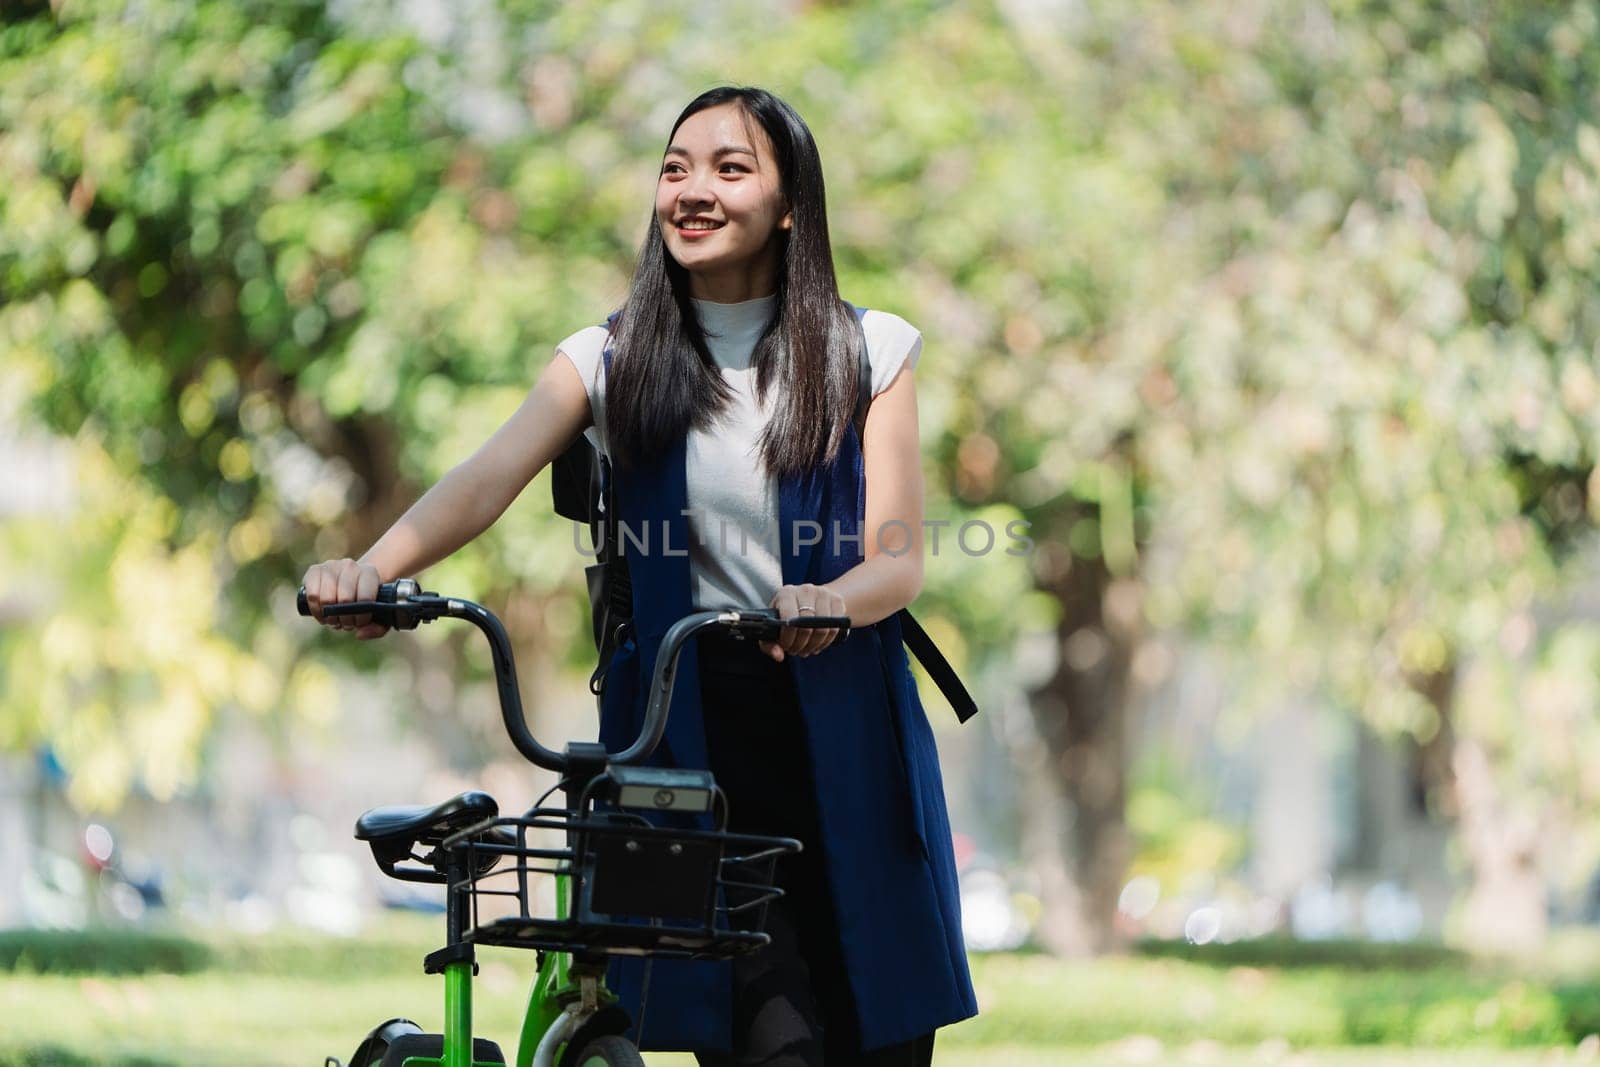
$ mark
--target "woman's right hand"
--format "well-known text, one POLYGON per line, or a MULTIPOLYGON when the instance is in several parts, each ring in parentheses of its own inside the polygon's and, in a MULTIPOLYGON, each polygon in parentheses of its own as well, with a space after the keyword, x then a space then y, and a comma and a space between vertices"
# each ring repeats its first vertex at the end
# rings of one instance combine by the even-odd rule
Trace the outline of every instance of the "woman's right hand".
POLYGON ((354 631, 356 638, 363 640, 378 638, 389 632, 390 627, 373 622, 371 615, 338 615, 324 618, 321 611, 324 605, 376 599, 382 579, 375 567, 346 558, 318 563, 308 569, 302 582, 312 615, 322 624, 333 629, 354 631))

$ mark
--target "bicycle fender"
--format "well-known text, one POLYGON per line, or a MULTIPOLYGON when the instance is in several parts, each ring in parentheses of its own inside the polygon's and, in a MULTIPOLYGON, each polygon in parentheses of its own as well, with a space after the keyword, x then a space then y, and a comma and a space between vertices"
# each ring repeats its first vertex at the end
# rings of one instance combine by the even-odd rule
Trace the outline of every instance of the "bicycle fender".
POLYGON ((603 1036, 625 1033, 631 1025, 631 1019, 627 1011, 614 1003, 601 1007, 579 1026, 577 1030, 568 1038, 565 1048, 557 1061, 556 1067, 573 1067, 576 1056, 592 1039, 603 1036))

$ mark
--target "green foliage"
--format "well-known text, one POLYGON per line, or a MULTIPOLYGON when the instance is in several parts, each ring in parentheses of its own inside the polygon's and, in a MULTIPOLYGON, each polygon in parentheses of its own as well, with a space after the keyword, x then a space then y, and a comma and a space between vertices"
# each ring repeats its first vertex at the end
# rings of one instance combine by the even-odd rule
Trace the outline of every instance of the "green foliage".
POLYGON ((0 931, 0 970, 28 974, 80 974, 127 975, 151 973, 184 974, 201 970, 212 963, 212 953, 205 944, 176 934, 155 934, 140 930, 102 929, 67 931, 25 929, 0 931))
MULTIPOLYGON (((1476 965, 1442 950, 1258 943, 1256 955, 1237 945, 1197 963, 1173 958, 1066 961, 1039 955, 995 954, 972 959, 982 1013, 940 1034, 941 1058, 964 1063, 970 1050, 998 1057, 997 1048, 1059 1057, 1038 1062, 1077 1062, 1070 1054, 1138 1036, 1180 1047, 1207 1040, 1241 1051, 1270 1042, 1297 1049, 1354 1045, 1502 1049, 1570 1044, 1595 1030, 1600 993, 1592 980, 1563 982, 1476 965)), ((208 967, 183 974, 9 974, 1 995, 13 1019, 0 1043, 0 1063, 210 1062, 232 1056, 254 1063, 265 1046, 292 1060, 349 1051, 367 1027, 398 1012, 428 1024, 439 1008, 438 978, 422 975, 419 960, 435 944, 433 923, 395 922, 353 941, 289 933, 214 942, 208 967), (291 1034, 281 1028, 286 1017, 297 1020, 291 1034)), ((474 999, 475 1026, 504 1042, 515 1032, 533 954, 486 949, 474 999)))
POLYGON ((331 938, 293 930, 270 937, 227 937, 210 943, 216 970, 239 974, 315 976, 326 981, 354 973, 378 975, 418 971, 422 957, 434 947, 440 922, 431 918, 425 922, 383 922, 378 927, 387 937, 369 933, 357 939, 331 938))
MULTIPOLYGON (((361 551, 426 486, 467 455, 510 412, 566 333, 600 319, 617 301, 648 211, 652 159, 674 108, 712 77, 770 83, 812 117, 835 175, 848 296, 915 315, 904 285, 885 284, 905 255, 882 226, 907 212, 928 151, 963 152, 983 123, 977 104, 916 110, 899 135, 897 77, 930 78, 904 41, 930 12, 818 12, 792 19, 800 39, 841 56, 848 82, 813 78, 814 64, 754 6, 720 23, 711 51, 692 5, 488 8, 480 14, 526 45, 516 70, 487 71, 443 45, 420 42, 392 21, 356 15, 341 24, 320 4, 164 3, 63 5, 0 26, 0 123, 13 132, 0 156, 1 393, 73 443, 73 462, 87 471, 68 521, 45 515, 4 531, 0 577, 49 606, 44 625, 0 637, 7 745, 48 737, 71 772, 74 799, 85 808, 114 806, 135 780, 162 797, 195 787, 204 739, 220 706, 313 718, 328 706, 328 676, 307 657, 310 628, 291 629, 283 593, 312 560, 361 551), (528 102, 520 132, 491 138, 464 127, 458 93, 489 83, 528 102), (881 75, 870 75, 882 49, 895 54, 881 75)), ((551 519, 542 477, 493 530, 428 576, 495 605, 516 591, 539 605, 535 640, 556 644, 573 666, 589 660, 580 567, 568 524, 551 519)), ((1025 560, 1006 558, 1007 581, 961 584, 998 591, 983 605, 952 595, 929 618, 954 633, 976 619, 1000 637, 1013 626, 1007 590, 1026 589, 1025 560)), ((956 359, 930 360, 926 426, 936 435, 955 403, 956 359)), ((988 70, 1022 70, 994 33, 983 57, 988 70)), ((313 645, 370 666, 381 653, 346 641, 313 645)), ((982 25, 964 17, 935 31, 952 42, 982 25)))
POLYGON ((159 1054, 129 1053, 117 1051, 82 1053, 69 1048, 56 1045, 31 1045, 9 1049, 0 1048, 0 1067, 175 1067, 178 1061, 164 1057, 159 1054))
MULTIPOLYGON (((1441 726, 1413 683, 1462 660, 1548 656, 1534 670, 1579 690, 1586 657, 1538 645, 1531 607, 1561 583, 1596 510, 1590 484, 1600 433, 1600 132, 1589 115, 1600 41, 1592 4, 1350 1, 1323 16, 1292 5, 814 5, 794 14, 751 3, 711 17, 689 3, 506 4, 481 16, 507 48, 484 66, 372 15, 342 25, 320 3, 149 2, 42 7, 1 25, 0 394, 72 441, 83 484, 73 516, 15 522, 0 535, 0 586, 43 585, 43 624, 0 636, 0 742, 54 741, 84 806, 109 806, 138 778, 164 796, 192 786, 216 707, 325 709, 328 678, 293 635, 282 594, 312 559, 361 551, 426 484, 466 456, 513 407, 561 338, 618 303, 647 213, 654 153, 680 104, 713 79, 769 84, 809 117, 829 171, 836 251, 848 297, 904 314, 928 336, 919 381, 933 518, 1029 520, 1035 558, 944 556, 929 569, 930 618, 964 665, 1060 615, 1039 595, 1084 560, 1140 581, 1150 623, 1190 628, 1237 648, 1262 686, 1324 688, 1388 733, 1428 738, 1441 726), (506 92, 519 120, 494 136, 467 127, 466 89, 506 92)), ((520 589, 572 664, 588 660, 577 557, 539 482, 491 533, 429 577, 492 602, 520 589)), ((1581 716, 1550 714, 1550 742, 1510 740, 1496 753, 1514 781, 1570 781, 1596 742, 1581 716)), ((1513 699, 1476 705, 1467 723, 1484 737, 1516 738, 1513 699)), ((371 664, 379 653, 341 643, 338 653, 371 664)), ((1502 694, 1525 683, 1504 663, 1502 694)))
POLYGON ((1568 1027, 1571 1032, 1586 1035, 1600 1032, 1600 988, 1588 983, 1571 981, 1554 984, 1552 991, 1559 1002, 1562 1015, 1568 1020, 1568 1027))
POLYGON ((1460 950, 1427 942, 1390 943, 1339 939, 1305 941, 1284 937, 1266 937, 1200 945, 1184 940, 1143 939, 1133 949, 1141 957, 1179 960, 1219 967, 1267 967, 1281 969, 1323 968, 1350 971, 1379 971, 1402 972, 1467 967, 1472 959, 1460 950))
POLYGON ((1388 976, 1344 995, 1345 1036, 1351 1044, 1385 1044, 1442 1047, 1490 1044, 1499 1046, 1540 1045, 1574 1040, 1583 1033, 1573 1034, 1555 993, 1516 980, 1484 988, 1483 983, 1388 976))
MULTIPOLYGON (((122 4, 72 5, 0 26, 6 90, 0 93, 0 125, 11 132, 0 158, 0 346, 6 351, 0 395, 24 400, 49 429, 73 436, 79 490, 68 522, 48 514, 5 530, 0 578, 51 606, 43 626, 0 636, 6 745, 49 737, 72 774, 73 797, 85 808, 114 806, 135 779, 161 797, 195 786, 203 740, 219 706, 313 717, 328 707, 325 671, 302 659, 309 626, 286 636, 268 610, 313 559, 360 551, 423 486, 466 455, 514 406, 560 335, 604 313, 593 295, 615 242, 520 251, 510 242, 522 212, 504 187, 515 177, 575 235, 607 234, 613 217, 573 184, 570 158, 554 148, 527 159, 500 159, 447 123, 435 99, 410 88, 424 49, 406 34, 355 35, 318 4, 155 3, 130 18, 122 4), (566 201, 549 199, 549 175, 568 175, 566 201)), ((567 526, 521 509, 451 567, 451 584, 492 601, 512 585, 581 597, 567 526)), ((577 648, 584 629, 571 609, 555 639, 577 648)), ((376 652, 344 642, 338 652, 371 663, 376 652)))
MULTIPOLYGON (((1409 1047, 1519 1047, 1569 1043, 1591 1033, 1591 983, 1566 985, 1466 966, 1443 950, 1394 951, 1387 965, 1371 946, 1247 946, 1241 943, 1216 954, 1197 952, 1193 963, 1167 958, 1071 964, 1044 956, 989 956, 974 961, 983 1015, 950 1033, 953 1041, 980 1043, 1004 1039, 1015 1043, 1092 1045, 1136 1034, 1178 1044, 1204 1039, 1238 1047, 1279 1039, 1293 1046, 1386 1045, 1409 1047)), ((1183 953, 1177 946, 1146 944, 1140 952, 1183 953)))
MULTIPOLYGON (((1316 692, 1360 713, 1385 736, 1430 742, 1446 725, 1419 685, 1464 663, 1545 656, 1532 612, 1588 569, 1572 550, 1592 534, 1600 409, 1594 244, 1600 149, 1590 103, 1600 64, 1600 22, 1590 4, 1486 5, 1448 2, 1346 3, 1330 14, 1285 5, 1099 4, 1070 20, 1034 13, 1009 62, 990 63, 983 32, 952 32, 970 13, 943 12, 921 35, 975 74, 920 89, 918 107, 958 115, 981 100, 983 130, 954 160, 930 149, 918 216, 896 232, 925 281, 920 314, 958 344, 987 354, 969 363, 938 454, 962 502, 1017 505, 1045 547, 1033 569, 1042 586, 1064 590, 1073 569, 1093 560, 1142 582, 1147 621, 1196 633, 1233 652, 1241 713, 1289 692, 1316 692)), ((1543 776, 1594 744, 1581 718, 1552 714, 1546 731, 1526 731, 1518 701, 1487 695, 1468 726, 1518 740, 1492 750, 1498 786, 1526 824, 1593 831, 1543 776)), ((1567 656, 1560 689, 1583 689, 1586 669, 1567 656)), ((1566 868, 1592 870, 1595 849, 1586 842, 1566 868)))
POLYGON ((374 973, 408 972, 416 968, 437 933, 438 920, 426 916, 397 916, 384 918, 359 938, 334 938, 292 928, 266 936, 221 935, 204 937, 134 928, 104 927, 77 930, 17 929, 0 931, 0 970, 23 975, 93 975, 188 974, 208 970, 237 974, 294 975, 330 980, 351 972, 374 973))
MULTIPOLYGON (((997 497, 1041 502, 1032 515, 1080 556, 1097 555, 1096 531, 1080 518, 1104 506, 1080 472, 1114 460, 1134 473, 1153 522, 1140 529, 1152 621, 1195 626, 1274 660, 1267 684, 1328 685, 1390 732, 1429 732, 1406 696, 1412 677, 1494 644, 1498 622, 1555 582, 1552 551, 1586 523, 1583 481, 1592 465, 1590 379, 1584 314, 1566 303, 1558 338, 1499 308, 1505 256, 1549 258, 1549 234, 1534 223, 1528 188, 1553 170, 1587 174, 1581 111, 1561 111, 1562 87, 1595 64, 1594 27, 1583 9, 1498 9, 1482 19, 1465 17, 1466 5, 1355 6, 1332 25, 1310 25, 1290 10, 1265 8, 1225 25, 1212 8, 1144 4, 1097 12, 1079 40, 1098 63, 1068 62, 1044 75, 1095 115, 1100 135, 1081 144, 1029 124, 1008 138, 1060 152, 1049 172, 1073 175, 1114 165, 1113 204, 1093 206, 1122 248, 1065 271, 1034 266, 1038 289, 987 305, 985 326, 1014 369, 997 388, 975 385, 969 434, 1003 425, 997 497), (1567 63, 1525 44, 1547 33, 1563 40, 1567 63), (1064 320, 1060 309, 1080 294, 1084 318, 1064 320)), ((1567 262, 1523 273, 1518 308, 1593 290, 1567 262)), ((1028 252, 1071 256, 1092 243, 1093 222, 1028 252)), ((1070 188, 1055 215, 1072 218, 1079 198, 1070 188)))
POLYGON ((1175 790, 1171 784, 1179 778, 1141 780, 1130 791, 1126 813, 1128 826, 1137 845, 1137 857, 1130 866, 1130 874, 1146 874, 1157 879, 1165 891, 1174 891, 1192 877, 1233 870, 1244 854, 1245 834, 1239 827, 1227 825, 1208 814, 1215 806, 1175 790))

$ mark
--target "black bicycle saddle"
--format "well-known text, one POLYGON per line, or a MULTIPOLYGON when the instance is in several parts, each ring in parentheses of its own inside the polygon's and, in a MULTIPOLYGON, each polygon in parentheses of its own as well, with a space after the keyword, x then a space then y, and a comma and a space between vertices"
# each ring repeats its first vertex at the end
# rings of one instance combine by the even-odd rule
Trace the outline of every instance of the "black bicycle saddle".
POLYGON ((467 827, 498 815, 498 806, 494 798, 484 792, 468 791, 434 806, 416 805, 379 807, 366 812, 357 820, 354 837, 364 841, 384 841, 400 838, 427 845, 437 845, 447 836, 467 827))

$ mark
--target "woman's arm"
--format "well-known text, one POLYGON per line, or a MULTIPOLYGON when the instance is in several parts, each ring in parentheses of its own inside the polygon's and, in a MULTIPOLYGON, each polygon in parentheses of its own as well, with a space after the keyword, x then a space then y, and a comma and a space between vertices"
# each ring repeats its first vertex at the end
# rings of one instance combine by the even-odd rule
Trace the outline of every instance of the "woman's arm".
MULTIPOLYGON (((836 579, 821 585, 783 586, 772 601, 782 617, 794 617, 801 605, 812 607, 817 615, 848 614, 854 626, 866 626, 886 618, 914 601, 923 585, 923 486, 915 386, 911 367, 901 368, 888 388, 873 399, 864 428, 865 521, 862 548, 865 560, 836 579)), ((777 645, 793 655, 811 655, 829 646, 838 631, 786 629, 777 645)), ((782 652, 763 642, 768 654, 781 661, 782 652)))
POLYGON ((413 575, 453 553, 492 525, 539 471, 556 458, 590 422, 589 402, 583 382, 570 359, 558 352, 515 413, 473 454, 450 471, 415 504, 366 552, 361 561, 375 567, 384 580, 413 575))
MULTIPOLYGON (((472 455, 455 467, 436 483, 357 561, 339 560, 314 565, 304 578, 308 599, 319 618, 321 604, 372 598, 380 582, 416 574, 456 551, 492 525, 528 483, 592 422, 586 389, 573 362, 558 350, 516 412, 472 455)), ((386 629, 368 623, 366 617, 338 618, 327 620, 364 637, 381 635, 386 629)))
POLYGON ((853 625, 863 626, 878 622, 913 602, 921 590, 924 576, 923 543, 924 498, 915 384, 911 368, 905 366, 869 407, 864 432, 865 517, 863 549, 865 561, 823 586, 842 596, 853 625))

